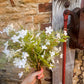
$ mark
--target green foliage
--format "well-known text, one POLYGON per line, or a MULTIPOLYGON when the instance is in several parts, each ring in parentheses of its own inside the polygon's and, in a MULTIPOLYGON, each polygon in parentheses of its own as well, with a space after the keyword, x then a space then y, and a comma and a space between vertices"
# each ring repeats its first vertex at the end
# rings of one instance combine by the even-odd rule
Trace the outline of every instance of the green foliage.
POLYGON ((52 67, 53 67, 54 63, 53 64, 54 58, 54 57, 59 55, 61 51, 58 49, 60 44, 60 43, 65 42, 68 37, 69 36, 64 35, 61 31, 62 30, 55 32, 56 31, 51 31, 53 30, 49 27, 50 29, 45 30, 47 31, 42 31, 38 30, 40 31, 29 30, 31 31, 25 30, 24 31, 22 25, 21 27, 22 29, 20 31, 16 32, 14 31, 10 32, 10 39, 8 41, 8 45, 6 42, 7 46, 6 44, 5 47, 6 51, 8 51, 11 55, 10 55, 6 52, 5 53, 7 54, 8 59, 9 59, 14 62, 14 64, 18 65, 16 64, 17 62, 17 60, 19 60, 18 62, 19 64, 19 61, 25 60, 26 61, 25 66, 26 69, 27 71, 29 67, 26 67, 26 66, 30 65, 28 66, 35 68, 35 70, 38 66, 38 63, 40 63, 40 67, 41 67, 45 66, 49 68, 52 67), (24 54, 25 53, 27 54, 24 54))

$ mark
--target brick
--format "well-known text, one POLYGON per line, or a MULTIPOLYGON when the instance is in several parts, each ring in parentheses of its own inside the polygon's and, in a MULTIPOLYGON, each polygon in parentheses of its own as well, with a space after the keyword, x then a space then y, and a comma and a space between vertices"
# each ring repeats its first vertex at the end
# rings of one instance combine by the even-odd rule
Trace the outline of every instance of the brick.
POLYGON ((46 23, 50 21, 50 14, 41 14, 34 16, 34 23, 46 23))
POLYGON ((39 12, 45 12, 52 11, 52 3, 47 3, 43 4, 39 4, 39 12))
POLYGON ((32 16, 28 16, 25 18, 24 19, 25 24, 30 23, 34 22, 33 21, 33 17, 32 16))
POLYGON ((51 0, 22 0, 22 2, 27 3, 46 3, 50 1, 51 0))
POLYGON ((52 24, 50 23, 46 23, 48 24, 41 24, 41 26, 40 30, 45 30, 46 27, 52 26, 52 24))

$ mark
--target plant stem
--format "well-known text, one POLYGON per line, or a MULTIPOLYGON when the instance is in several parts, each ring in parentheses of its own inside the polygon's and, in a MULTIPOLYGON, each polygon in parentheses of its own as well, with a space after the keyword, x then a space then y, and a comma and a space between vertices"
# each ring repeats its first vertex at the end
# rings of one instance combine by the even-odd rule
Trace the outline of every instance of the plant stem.
MULTIPOLYGON (((40 63, 38 63, 38 71, 41 70, 40 63)), ((39 78, 38 80, 38 84, 41 84, 41 80, 39 78)))

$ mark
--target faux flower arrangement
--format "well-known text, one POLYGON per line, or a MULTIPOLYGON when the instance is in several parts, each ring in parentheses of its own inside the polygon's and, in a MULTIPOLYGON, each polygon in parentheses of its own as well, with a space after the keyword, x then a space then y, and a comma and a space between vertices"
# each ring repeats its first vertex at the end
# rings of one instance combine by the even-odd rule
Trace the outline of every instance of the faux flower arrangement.
MULTIPOLYGON (((1 35, 3 33, 7 33, 7 34, 9 37, 8 41, 3 45, 5 46, 3 52, 4 54, 5 52, 7 59, 8 57, 8 61, 11 61, 15 66, 19 68, 23 68, 27 71, 28 71, 32 68, 36 69, 37 71, 38 69, 38 67, 42 67, 45 66, 49 68, 50 69, 52 69, 54 66, 55 62, 54 60, 55 56, 61 55, 60 56, 62 57, 61 51, 61 47, 59 46, 61 42, 65 42, 67 37, 68 37, 66 32, 64 32, 64 35, 61 31, 57 32, 53 31, 54 30, 50 27, 52 26, 46 27, 46 30, 44 31, 36 30, 38 31, 30 30, 21 29, 17 31, 16 32, 14 28, 13 29, 13 24, 10 24, 12 25, 8 25, 5 29, 2 30, 4 31, 0 31, 1 35)), ((20 78, 23 74, 23 72, 22 72, 18 74, 20 78)))

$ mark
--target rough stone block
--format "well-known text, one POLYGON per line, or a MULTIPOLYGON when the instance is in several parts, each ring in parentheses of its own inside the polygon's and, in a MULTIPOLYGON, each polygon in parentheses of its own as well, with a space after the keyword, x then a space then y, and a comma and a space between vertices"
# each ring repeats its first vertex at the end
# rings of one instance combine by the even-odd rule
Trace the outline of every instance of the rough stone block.
POLYGON ((20 11, 16 8, 6 7, 8 8, 2 7, 0 9, 0 14, 5 14, 16 13, 20 11))
POLYGON ((27 3, 25 2, 30 3, 45 3, 51 1, 49 0, 22 0, 22 2, 27 3))
POLYGON ((21 10, 19 10, 16 8, 10 7, 8 7, 4 9, 5 13, 16 13, 20 11, 21 10))
POLYGON ((52 3, 47 3, 43 4, 39 4, 39 12, 47 12, 52 11, 52 3))
POLYGON ((4 8, 0 8, 0 14, 4 14, 5 13, 5 9, 4 8))
POLYGON ((35 9, 29 9, 25 10, 25 11, 24 15, 28 16, 26 15, 32 15, 37 14, 37 10, 35 9))
POLYGON ((37 8, 38 6, 38 4, 34 3, 31 3, 27 4, 27 7, 30 8, 37 8))
POLYGON ((50 14, 38 14, 40 15, 35 15, 34 18, 34 23, 48 23, 50 20, 50 14))
POLYGON ((0 0, 0 3, 7 1, 8 0, 0 0))
POLYGON ((30 24, 25 24, 25 28, 29 30, 34 29, 34 30, 38 30, 39 29, 39 25, 38 24, 28 23, 30 24))
POLYGON ((38 3, 46 3, 50 1, 51 0, 37 0, 38 3))
POLYGON ((0 7, 5 7, 9 5, 8 2, 4 2, 6 3, 0 3, 0 7))
POLYGON ((11 15, 10 16, 10 20, 17 20, 23 18, 25 16, 22 14, 13 14, 11 15))
POLYGON ((24 18, 24 20, 25 24, 30 23, 34 22, 33 21, 33 17, 32 16, 28 16, 24 18))

